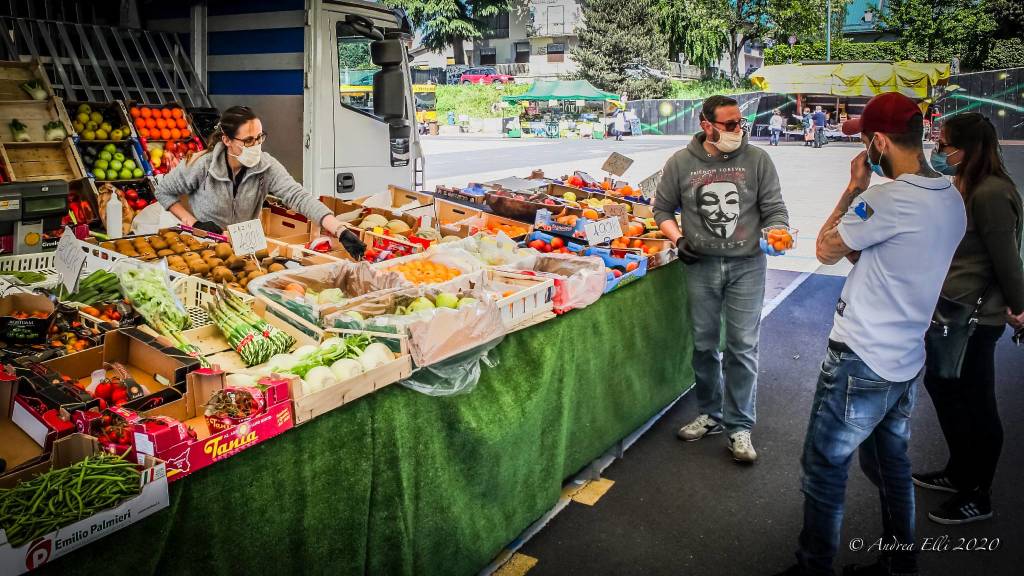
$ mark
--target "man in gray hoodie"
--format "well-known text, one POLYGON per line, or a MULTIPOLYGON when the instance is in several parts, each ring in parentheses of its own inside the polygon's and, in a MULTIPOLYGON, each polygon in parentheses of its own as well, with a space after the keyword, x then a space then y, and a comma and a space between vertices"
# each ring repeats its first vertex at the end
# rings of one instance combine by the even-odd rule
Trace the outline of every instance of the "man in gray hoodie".
POLYGON ((781 255, 762 240, 762 228, 774 225, 788 225, 788 213, 782 198, 778 176, 772 161, 765 150, 749 145, 737 101, 717 94, 702 103, 701 130, 686 148, 674 154, 665 165, 654 205, 655 218, 662 232, 677 245, 680 259, 687 267, 687 289, 694 334, 693 366, 695 371, 699 416, 678 431, 680 439, 692 441, 725 431, 729 437, 729 447, 736 462, 753 462, 757 456, 749 434, 755 422, 755 409, 760 316, 764 295, 767 255, 781 255), (723 387, 723 363, 719 348, 723 312, 725 321, 726 341, 723 387), (675 219, 679 211, 682 229, 675 219))

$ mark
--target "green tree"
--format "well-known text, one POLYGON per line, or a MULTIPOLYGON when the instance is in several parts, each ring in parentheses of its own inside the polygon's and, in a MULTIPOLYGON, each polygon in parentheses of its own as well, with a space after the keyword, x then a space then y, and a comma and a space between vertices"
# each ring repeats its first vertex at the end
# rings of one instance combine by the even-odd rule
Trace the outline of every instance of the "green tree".
POLYGON ((1024 40, 1024 3, 1019 0, 986 0, 986 10, 998 27, 994 34, 995 38, 1008 40, 1013 39, 1024 40))
POLYGON ((981 67, 991 44, 991 34, 997 29, 997 24, 988 12, 986 2, 979 0, 890 0, 887 12, 882 15, 881 20, 885 29, 898 35, 898 43, 906 53, 919 53, 928 61, 946 61, 953 55, 959 55, 963 67, 968 69, 981 67))
POLYGON ((724 51, 728 41, 723 14, 727 6, 725 0, 657 0, 656 9, 661 29, 666 35, 669 47, 669 58, 675 60, 677 54, 681 54, 689 64, 706 69, 716 64, 724 51))
POLYGON ((423 32, 423 45, 435 51, 444 51, 449 47, 453 47, 455 63, 460 64, 464 63, 464 53, 461 46, 464 41, 482 38, 485 25, 481 18, 493 16, 509 8, 509 0, 384 0, 387 5, 404 9, 415 27, 423 32))
MULTIPOLYGON (((825 0, 768 0, 769 24, 769 36, 778 43, 788 43, 789 36, 795 36, 799 42, 824 41, 827 29, 825 16, 829 3, 825 0)), ((841 40, 843 23, 845 19, 846 9, 851 0, 831 0, 832 26, 832 39, 834 43, 841 40)))
POLYGON ((723 15, 727 37, 727 48, 726 52, 729 56, 730 64, 729 75, 734 87, 739 85, 740 76, 739 65, 739 59, 745 45, 749 42, 765 38, 771 30, 769 25, 771 0, 728 0, 723 15))
POLYGON ((649 17, 655 7, 655 0, 637 0, 629 2, 618 0, 581 0, 582 25, 578 29, 579 44, 570 51, 578 66, 578 75, 601 89, 612 91, 625 90, 630 98, 656 98, 665 95, 670 88, 668 80, 646 76, 628 76, 626 70, 628 64, 634 63, 658 70, 665 70, 667 47, 666 38, 659 29, 655 20, 649 17))

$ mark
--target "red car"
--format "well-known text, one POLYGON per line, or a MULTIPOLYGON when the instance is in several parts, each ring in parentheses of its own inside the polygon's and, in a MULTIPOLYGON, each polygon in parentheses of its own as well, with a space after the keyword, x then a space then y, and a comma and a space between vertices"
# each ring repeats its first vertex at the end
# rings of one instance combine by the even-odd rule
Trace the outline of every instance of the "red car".
POLYGON ((514 76, 503 74, 499 74, 495 67, 475 67, 467 70, 460 76, 460 83, 465 84, 493 84, 514 83, 514 76))

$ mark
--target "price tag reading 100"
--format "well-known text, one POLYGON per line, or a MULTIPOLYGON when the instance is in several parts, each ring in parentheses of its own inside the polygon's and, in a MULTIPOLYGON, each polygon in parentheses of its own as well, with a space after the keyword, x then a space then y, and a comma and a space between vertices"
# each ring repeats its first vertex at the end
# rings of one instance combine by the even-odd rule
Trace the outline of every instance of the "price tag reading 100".
POLYGON ((585 226, 585 230, 588 243, 592 246, 613 240, 622 236, 622 229, 620 224, 618 218, 607 218, 607 219, 589 222, 585 226))
POLYGON ((267 242, 262 227, 261 222, 257 219, 229 225, 228 230, 230 237, 233 250, 238 255, 248 255, 267 248, 267 242))

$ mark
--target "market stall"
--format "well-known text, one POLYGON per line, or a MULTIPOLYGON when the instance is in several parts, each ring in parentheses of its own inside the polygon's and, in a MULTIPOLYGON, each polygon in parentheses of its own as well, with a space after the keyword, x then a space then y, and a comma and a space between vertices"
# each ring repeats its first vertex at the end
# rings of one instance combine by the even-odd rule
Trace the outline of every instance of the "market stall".
POLYGON ((504 133, 516 138, 524 134, 540 137, 558 138, 563 137, 584 137, 603 138, 607 113, 620 99, 619 95, 599 90, 585 80, 536 81, 525 94, 514 96, 504 96, 501 102, 516 105, 512 110, 516 112, 511 118, 503 120, 504 133))
POLYGON ((799 115, 805 108, 813 109, 818 106, 830 114, 824 135, 829 139, 844 139, 839 126, 848 118, 857 116, 871 97, 880 93, 898 91, 920 102, 924 113, 935 88, 945 86, 949 79, 950 65, 941 63, 922 63, 910 61, 880 62, 813 62, 764 66, 751 74, 750 79, 754 86, 765 92, 796 95, 796 110, 787 120, 786 137, 802 137, 799 115))

